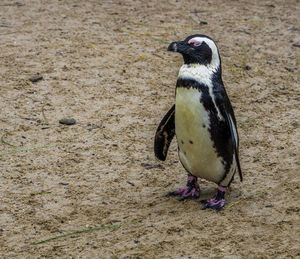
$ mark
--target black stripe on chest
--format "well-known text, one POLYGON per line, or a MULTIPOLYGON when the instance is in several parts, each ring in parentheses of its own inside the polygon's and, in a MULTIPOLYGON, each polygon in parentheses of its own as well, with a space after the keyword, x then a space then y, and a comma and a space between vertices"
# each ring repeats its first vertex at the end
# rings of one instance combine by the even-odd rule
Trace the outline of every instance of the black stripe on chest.
MULTIPOLYGON (((233 158, 231 137, 229 128, 225 121, 219 119, 217 110, 212 100, 213 96, 210 95, 208 86, 197 81, 192 79, 185 79, 179 78, 177 81, 176 87, 183 87, 188 89, 192 88, 196 89, 201 93, 201 97, 199 101, 203 104, 204 108, 209 112, 210 123, 210 127, 209 131, 211 136, 211 139, 214 144, 214 148, 215 148, 218 156, 223 158, 226 163, 224 164, 225 168, 225 174, 229 172, 232 162, 233 158)), ((214 89, 212 90, 218 91, 218 89, 214 89)))
POLYGON ((189 89, 191 88, 196 89, 200 92, 201 92, 201 99, 199 100, 204 106, 204 108, 212 114, 218 115, 217 114, 217 110, 213 102, 212 97, 209 92, 209 88, 208 86, 197 81, 193 79, 185 79, 179 78, 177 81, 176 87, 183 87, 189 89))

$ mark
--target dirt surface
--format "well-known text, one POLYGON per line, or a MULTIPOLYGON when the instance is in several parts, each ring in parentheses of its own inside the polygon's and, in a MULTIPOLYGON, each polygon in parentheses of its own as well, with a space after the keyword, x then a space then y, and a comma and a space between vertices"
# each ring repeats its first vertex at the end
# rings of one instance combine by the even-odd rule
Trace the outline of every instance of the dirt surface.
MULTIPOLYGON (((1 151, 0 199, 0 258, 300 258, 299 215, 299 104, 300 4, 298 0, 282 1, 96 1, 62 1, 33 0, 19 1, 1 0, 0 5, 0 109, 1 151), (166 52, 167 44, 196 33, 210 35, 219 46, 223 67, 223 78, 239 123, 241 163, 244 175, 243 184, 236 177, 227 196, 226 208, 222 211, 202 210, 199 200, 179 201, 164 194, 186 184, 186 173, 178 161, 176 140, 172 143, 167 161, 162 163, 155 159, 153 152, 153 138, 158 123, 173 103, 176 78, 182 59, 179 54, 166 52), (115 227, 73 235, 39 244, 35 242, 76 231, 111 225, 115 227), (63 125, 58 122, 64 118, 75 118, 76 125, 63 125), (33 83, 28 79, 34 76, 43 76, 41 80, 33 83)), ((201 199, 214 195, 217 185, 201 180, 201 199)))

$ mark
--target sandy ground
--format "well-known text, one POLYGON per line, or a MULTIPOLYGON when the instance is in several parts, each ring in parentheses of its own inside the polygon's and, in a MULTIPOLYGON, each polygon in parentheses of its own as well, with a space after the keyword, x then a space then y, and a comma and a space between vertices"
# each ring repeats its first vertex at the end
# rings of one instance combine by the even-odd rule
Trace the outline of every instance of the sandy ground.
MULTIPOLYGON (((282 1, 133 1, 95 1, 32 0, 18 1, 0 0, 0 104, 1 164, 0 187, 0 258, 300 258, 299 215, 300 182, 299 171, 299 106, 300 2, 296 0, 282 1), (180 55, 166 51, 169 42, 181 40, 194 33, 206 34, 215 39, 219 47, 223 64, 223 77, 239 123, 241 163, 244 175, 243 184, 236 178, 227 197, 227 208, 218 213, 211 210, 202 210, 199 200, 179 201, 164 194, 186 184, 186 173, 178 161, 176 140, 172 143, 167 161, 161 164, 153 155, 153 138, 158 123, 174 101, 174 91, 178 70, 182 62, 180 55), (110 225, 118 225, 111 228, 73 235, 39 244, 32 243, 79 230, 91 229, 110 225), (70 126, 58 124, 61 118, 74 118, 78 123, 70 126), (32 84, 28 79, 36 75, 42 75, 44 79, 32 84), (130 225, 118 226, 129 221, 130 225)), ((201 180, 201 198, 212 196, 216 190, 216 185, 201 180)))

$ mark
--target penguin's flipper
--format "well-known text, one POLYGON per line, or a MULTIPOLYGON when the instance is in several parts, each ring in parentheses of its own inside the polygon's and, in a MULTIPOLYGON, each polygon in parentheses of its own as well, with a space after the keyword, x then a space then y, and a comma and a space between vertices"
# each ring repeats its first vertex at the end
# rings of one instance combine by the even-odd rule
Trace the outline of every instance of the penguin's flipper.
POLYGON ((236 161, 239 174, 240 180, 243 181, 243 178, 240 164, 239 159, 239 155, 238 148, 239 146, 238 133, 236 125, 236 121, 233 110, 232 106, 228 97, 225 89, 222 86, 221 90, 215 91, 214 93, 216 97, 216 101, 220 108, 221 108, 221 112, 226 121, 226 123, 228 126, 230 130, 230 132, 234 154, 235 154, 236 161))
POLYGON ((165 160, 167 156, 168 149, 173 138, 175 134, 175 103, 163 118, 158 127, 155 135, 154 148, 154 152, 156 157, 160 160, 165 161, 165 160))
POLYGON ((233 144, 234 152, 236 160, 238 170, 239 174, 240 180, 243 181, 243 178, 241 169, 239 160, 238 147, 237 133, 236 126, 235 126, 231 117, 230 114, 225 111, 225 115, 227 123, 230 129, 232 142, 233 144))

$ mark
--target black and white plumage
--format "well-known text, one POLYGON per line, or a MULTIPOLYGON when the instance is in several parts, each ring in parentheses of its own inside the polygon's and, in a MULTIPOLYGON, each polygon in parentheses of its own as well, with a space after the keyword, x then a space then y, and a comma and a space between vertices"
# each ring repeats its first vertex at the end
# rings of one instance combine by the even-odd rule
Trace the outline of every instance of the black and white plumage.
POLYGON ((178 146, 178 150, 180 161, 188 173, 188 177, 187 186, 171 193, 171 195, 177 195, 183 198, 197 198, 200 194, 200 189, 196 179, 199 177, 219 184, 217 195, 213 198, 202 202, 205 208, 221 209, 225 203, 225 191, 233 179, 236 169, 238 169, 241 181, 242 177, 238 154, 238 147, 239 143, 235 117, 233 110, 222 81, 221 72, 221 61, 217 47, 213 40, 207 36, 198 34, 190 36, 183 41, 174 42, 169 45, 168 50, 181 53, 184 59, 184 63, 179 71, 176 87, 176 98, 175 103, 164 117, 158 127, 155 137, 154 151, 157 158, 161 160, 166 159, 168 149, 174 135, 176 135, 178 146))

